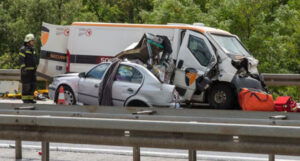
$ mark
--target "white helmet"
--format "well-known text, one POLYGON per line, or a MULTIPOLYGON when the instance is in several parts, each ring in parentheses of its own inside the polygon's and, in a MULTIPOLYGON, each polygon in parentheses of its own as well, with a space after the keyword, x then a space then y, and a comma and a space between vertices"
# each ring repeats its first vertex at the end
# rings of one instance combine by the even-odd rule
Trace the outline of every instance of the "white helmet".
POLYGON ((33 40, 35 40, 35 39, 34 35, 30 33, 31 34, 27 34, 25 37, 24 42, 29 42, 33 40))

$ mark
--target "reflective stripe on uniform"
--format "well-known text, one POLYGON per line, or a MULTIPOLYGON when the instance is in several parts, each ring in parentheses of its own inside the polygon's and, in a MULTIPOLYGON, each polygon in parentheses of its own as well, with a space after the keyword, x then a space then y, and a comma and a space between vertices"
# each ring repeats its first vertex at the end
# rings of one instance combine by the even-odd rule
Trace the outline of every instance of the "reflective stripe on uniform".
POLYGON ((21 52, 19 52, 19 55, 25 57, 25 54, 21 52))
POLYGON ((24 69, 29 70, 34 70, 36 68, 32 67, 27 67, 24 69))
POLYGON ((32 54, 32 52, 28 50, 24 53, 32 54))
POLYGON ((32 95, 22 95, 22 100, 33 100, 34 98, 34 96, 32 95))

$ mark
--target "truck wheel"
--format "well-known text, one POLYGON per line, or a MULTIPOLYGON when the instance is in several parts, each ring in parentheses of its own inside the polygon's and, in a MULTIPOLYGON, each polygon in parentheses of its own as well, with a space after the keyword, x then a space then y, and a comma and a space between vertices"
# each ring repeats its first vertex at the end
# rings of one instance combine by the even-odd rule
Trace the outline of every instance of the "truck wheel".
POLYGON ((224 84, 217 84, 212 87, 208 95, 208 101, 211 107, 218 109, 235 109, 237 106, 237 96, 235 90, 230 85, 224 84))
MULTIPOLYGON (((75 95, 74 94, 71 88, 67 86, 64 85, 63 88, 64 86, 65 103, 67 105, 75 105, 76 103, 75 95)), ((55 102, 57 102, 59 92, 58 94, 58 90, 56 93, 56 97, 55 101, 56 100, 55 102)))

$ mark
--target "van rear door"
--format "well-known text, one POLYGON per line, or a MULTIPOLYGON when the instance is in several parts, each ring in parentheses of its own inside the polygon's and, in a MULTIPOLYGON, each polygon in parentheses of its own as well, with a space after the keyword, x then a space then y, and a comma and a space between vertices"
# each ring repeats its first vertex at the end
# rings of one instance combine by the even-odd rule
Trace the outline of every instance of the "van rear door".
POLYGON ((37 71, 40 75, 50 77, 52 77, 56 75, 66 73, 66 56, 68 39, 70 31, 70 27, 68 26, 54 25, 46 23, 43 22, 42 26, 41 37, 41 43, 42 43, 40 55, 40 62, 37 71))

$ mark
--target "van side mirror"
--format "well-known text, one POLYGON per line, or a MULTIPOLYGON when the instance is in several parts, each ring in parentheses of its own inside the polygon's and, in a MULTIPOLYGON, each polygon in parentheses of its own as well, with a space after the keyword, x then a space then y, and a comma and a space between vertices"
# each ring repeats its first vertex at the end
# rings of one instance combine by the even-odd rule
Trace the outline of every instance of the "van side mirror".
POLYGON ((181 69, 183 65, 184 61, 183 60, 179 60, 177 67, 179 69, 181 69))
POLYGON ((81 74, 80 72, 78 76, 81 78, 85 78, 86 74, 85 76, 85 72, 81 72, 81 74))

